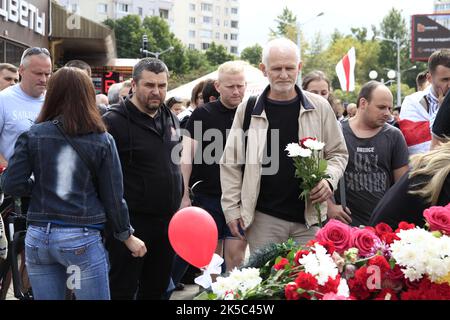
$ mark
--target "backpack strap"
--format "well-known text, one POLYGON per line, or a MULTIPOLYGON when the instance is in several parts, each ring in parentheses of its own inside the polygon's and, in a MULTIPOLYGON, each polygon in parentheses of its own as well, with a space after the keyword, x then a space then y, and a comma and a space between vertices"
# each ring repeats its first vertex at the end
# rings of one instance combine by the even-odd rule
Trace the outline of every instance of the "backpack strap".
MULTIPOLYGON (((247 141, 248 137, 247 132, 249 128, 251 120, 251 115, 254 109, 258 96, 250 96, 250 98, 248 99, 245 111, 244 119, 243 123, 244 141, 244 153, 246 152, 247 146, 247 141)), ((245 168, 245 162, 242 167, 242 171, 244 174, 245 168)))

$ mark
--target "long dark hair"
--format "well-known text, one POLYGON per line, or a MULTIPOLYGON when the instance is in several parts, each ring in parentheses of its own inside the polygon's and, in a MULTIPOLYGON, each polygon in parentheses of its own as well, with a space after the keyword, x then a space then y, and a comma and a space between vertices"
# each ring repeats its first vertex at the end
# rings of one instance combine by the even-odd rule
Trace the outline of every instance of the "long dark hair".
POLYGON ((63 67, 56 72, 50 79, 48 85, 44 105, 36 121, 38 123, 52 120, 59 116, 63 116, 63 124, 66 134, 73 136, 91 133, 102 133, 106 131, 106 127, 96 106, 95 91, 92 81, 86 73, 78 68, 68 67, 63 67))

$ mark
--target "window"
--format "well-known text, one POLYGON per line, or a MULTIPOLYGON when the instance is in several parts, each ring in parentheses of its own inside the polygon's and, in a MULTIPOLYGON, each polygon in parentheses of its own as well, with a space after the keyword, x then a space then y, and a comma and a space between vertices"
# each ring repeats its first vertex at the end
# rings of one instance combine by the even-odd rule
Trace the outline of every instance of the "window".
POLYGON ((230 48, 230 52, 233 54, 237 54, 238 52, 238 47, 232 46, 230 48))
POLYGON ((215 9, 215 13, 216 15, 220 15, 220 6, 216 6, 215 9))
POLYGON ((189 23, 191 24, 195 24, 196 22, 196 18, 194 17, 189 17, 189 23))
POLYGON ((229 21, 228 20, 224 20, 224 27, 229 27, 229 21))
POLYGON ((189 30, 189 37, 191 38, 195 38, 196 37, 196 33, 195 30, 189 30))
POLYGON ((159 13, 160 17, 164 19, 168 19, 169 17, 169 11, 165 9, 159 9, 159 13))
POLYGON ((215 38, 218 40, 220 40, 220 32, 216 32, 215 38))
POLYGON ((208 43, 202 43, 201 46, 202 46, 202 50, 207 50, 210 46, 210 44, 208 43))
POLYGON ((231 14, 238 14, 238 8, 231 8, 231 14))
POLYGON ((97 11, 98 13, 102 13, 106 14, 107 12, 107 4, 101 3, 100 2, 97 6, 97 11))
POLYGON ((189 44, 188 47, 190 50, 195 50, 195 44, 189 44))
POLYGON ((74 4, 76 3, 72 4, 71 5, 71 12, 73 13, 77 13, 79 9, 78 4, 74 4))
POLYGON ((234 33, 230 34, 231 41, 232 40, 238 40, 238 34, 232 34, 234 33))
POLYGON ((213 36, 213 32, 210 30, 201 30, 200 33, 200 37, 205 38, 211 39, 213 36))
POLYGON ((220 19, 216 19, 216 24, 219 28, 220 26, 220 19))
POLYGON ((203 23, 208 24, 212 24, 212 17, 204 16, 203 17, 203 23))
POLYGON ((213 6, 212 4, 202 3, 201 4, 201 11, 212 12, 213 6))
POLYGON ((128 12, 128 4, 120 3, 118 3, 118 11, 121 12, 128 12))
POLYGON ((149 15, 152 16, 156 15, 155 14, 155 10, 154 9, 150 9, 149 11, 149 15))
POLYGON ((143 16, 143 8, 142 7, 138 7, 138 14, 139 16, 143 16))
POLYGON ((238 21, 233 21, 232 19, 231 24, 231 28, 236 28, 237 30, 238 26, 238 21))
POLYGON ((226 33, 224 33, 224 40, 228 40, 228 34, 226 33))
POLYGON ((196 5, 192 3, 189 4, 189 8, 191 11, 195 11, 196 9, 196 5))
POLYGON ((225 15, 229 15, 229 8, 225 8, 225 15))

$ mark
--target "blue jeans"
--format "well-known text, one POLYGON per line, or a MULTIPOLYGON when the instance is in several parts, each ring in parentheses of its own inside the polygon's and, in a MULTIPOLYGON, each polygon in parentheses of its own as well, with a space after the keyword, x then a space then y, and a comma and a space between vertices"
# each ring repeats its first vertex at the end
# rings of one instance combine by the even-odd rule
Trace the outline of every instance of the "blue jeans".
POLYGON ((110 300, 108 272, 108 263, 106 251, 102 243, 100 231, 86 228, 68 228, 49 224, 45 226, 28 226, 25 242, 25 260, 35 300, 63 300, 67 290, 73 290, 77 300, 110 300))

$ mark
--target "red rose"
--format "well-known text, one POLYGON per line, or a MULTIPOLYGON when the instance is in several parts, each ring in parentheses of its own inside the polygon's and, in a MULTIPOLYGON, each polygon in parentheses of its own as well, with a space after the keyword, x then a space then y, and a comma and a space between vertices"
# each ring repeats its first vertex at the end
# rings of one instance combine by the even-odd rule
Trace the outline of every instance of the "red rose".
POLYGON ((379 267, 382 274, 386 273, 387 272, 391 269, 389 264, 385 257, 383 256, 377 255, 369 260, 368 263, 369 266, 375 266, 379 267))
POLYGON ((281 258, 281 259, 278 263, 274 265, 274 269, 278 271, 279 270, 281 270, 285 268, 285 266, 289 264, 289 260, 285 258, 281 258))
POLYGON ((285 296, 287 300, 299 300, 300 298, 300 296, 297 291, 298 287, 296 283, 290 283, 285 286, 285 296))
POLYGON ((434 206, 424 211, 423 215, 428 223, 431 231, 439 231, 446 235, 450 235, 450 208, 444 207, 440 207, 434 206))
POLYGON ((368 273, 367 267, 362 267, 356 271, 355 274, 354 278, 352 278, 347 281, 350 291, 352 297, 359 300, 365 300, 369 298, 371 293, 370 292, 367 286, 367 282, 369 275, 369 271, 368 273))
POLYGON ((294 260, 295 264, 297 265, 301 264, 299 262, 299 260, 310 253, 310 251, 304 250, 299 250, 296 254, 294 260))
POLYGON ((305 138, 304 138, 300 140, 300 144, 302 148, 308 149, 305 145, 304 143, 308 140, 312 140, 315 141, 318 139, 311 137, 307 137, 305 138))
POLYGON ((367 256, 371 254, 376 243, 376 241, 381 241, 371 230, 354 228, 351 235, 351 246, 358 249, 361 256, 367 256))
POLYGON ((331 241, 334 245, 336 250, 340 253, 344 252, 346 250, 351 247, 351 228, 347 225, 335 219, 331 219, 322 229, 320 229, 316 235, 316 239, 320 242, 326 242, 331 241))
POLYGON ((375 226, 375 232, 380 238, 383 234, 388 233, 392 233, 393 231, 391 227, 385 223, 381 223, 375 226))
POLYGON ((399 233, 402 230, 407 230, 414 229, 416 227, 415 224, 409 223, 403 221, 399 223, 399 225, 398 229, 396 229, 395 233, 399 233))

